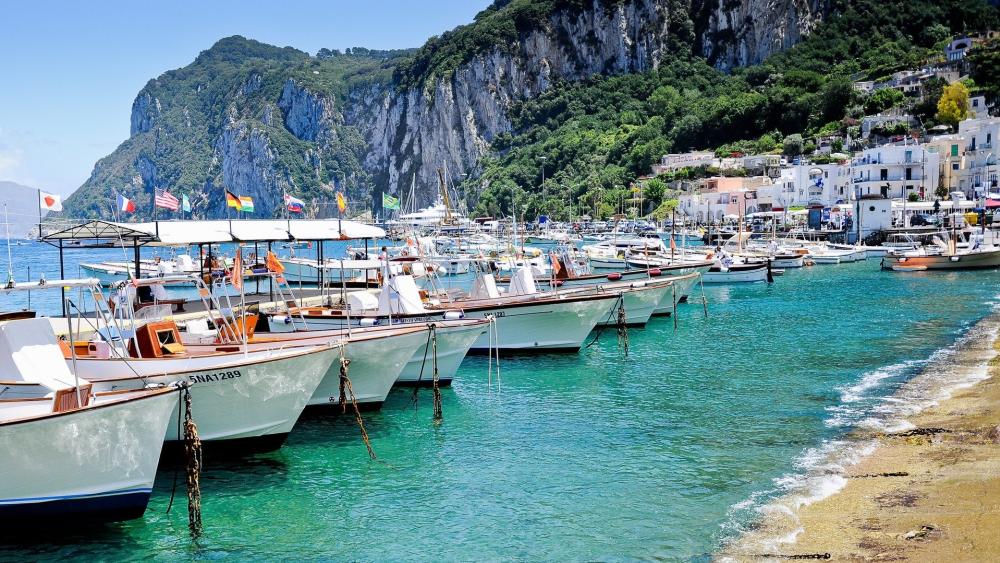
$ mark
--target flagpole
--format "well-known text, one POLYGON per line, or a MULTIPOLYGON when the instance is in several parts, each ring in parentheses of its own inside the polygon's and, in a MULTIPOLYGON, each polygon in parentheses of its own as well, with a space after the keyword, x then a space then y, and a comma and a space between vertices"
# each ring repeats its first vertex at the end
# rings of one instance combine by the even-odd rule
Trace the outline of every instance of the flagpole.
POLYGON ((42 240, 42 223, 43 217, 41 204, 42 202, 41 195, 41 191, 42 190, 38 189, 38 202, 39 206, 38 211, 39 216, 38 219, 38 240, 42 240))

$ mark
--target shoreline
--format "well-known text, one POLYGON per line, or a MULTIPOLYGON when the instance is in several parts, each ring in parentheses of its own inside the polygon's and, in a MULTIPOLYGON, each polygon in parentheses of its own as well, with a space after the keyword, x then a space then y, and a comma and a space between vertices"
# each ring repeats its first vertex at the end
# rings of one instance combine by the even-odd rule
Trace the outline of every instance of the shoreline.
POLYGON ((1000 314, 993 313, 975 325, 953 345, 954 350, 928 362, 923 370, 882 401, 878 429, 872 424, 861 424, 834 443, 837 447, 801 479, 811 485, 785 494, 758 509, 758 517, 751 527, 722 547, 714 559, 721 561, 780 561, 792 559, 822 559, 860 561, 978 561, 1000 557, 1000 422, 1000 314))

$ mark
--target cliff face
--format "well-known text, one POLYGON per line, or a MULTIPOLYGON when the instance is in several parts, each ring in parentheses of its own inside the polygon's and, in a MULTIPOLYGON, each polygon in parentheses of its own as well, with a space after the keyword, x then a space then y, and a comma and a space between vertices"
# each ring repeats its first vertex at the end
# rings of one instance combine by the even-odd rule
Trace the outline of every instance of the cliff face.
MULTIPOLYGON (((392 68, 407 64, 405 56, 369 54, 313 57, 290 48, 280 49, 240 38, 227 38, 200 55, 193 64, 151 81, 132 103, 131 136, 117 151, 97 164, 90 179, 67 203, 69 214, 101 216, 111 196, 107 186, 120 186, 148 216, 154 188, 165 187, 189 195, 203 217, 225 217, 224 188, 254 197, 259 217, 280 214, 282 191, 321 202, 335 191, 346 191, 355 210, 369 208, 381 192, 399 193, 415 178, 419 205, 430 203, 437 195, 437 167, 446 166, 452 180, 477 173, 477 165, 497 136, 511 130, 510 110, 515 103, 538 95, 558 81, 577 81, 597 75, 648 71, 675 56, 688 56, 692 49, 722 68, 759 62, 771 53, 789 47, 807 33, 826 9, 826 0, 602 0, 567 2, 552 0, 550 10, 507 43, 478 49, 449 71, 436 73, 408 87, 390 77, 392 68)), ((513 7, 493 7, 495 17, 506 17, 513 7)))
POLYGON ((738 66, 747 66, 761 63, 771 54, 792 47, 811 31, 829 8, 829 0, 705 0, 695 3, 695 12, 702 17, 698 29, 697 47, 702 55, 718 67, 728 69, 738 66))
POLYGON ((477 164, 498 134, 510 131, 509 109, 516 101, 531 98, 550 87, 554 80, 576 81, 598 74, 618 74, 653 70, 692 40, 706 58, 723 68, 758 63, 769 55, 795 44, 818 20, 826 6, 825 0, 695 0, 694 5, 662 0, 637 0, 616 4, 595 0, 583 11, 564 9, 553 12, 543 28, 525 34, 514 52, 498 49, 474 57, 445 78, 440 78, 423 87, 397 92, 391 86, 355 92, 346 118, 365 132, 369 148, 364 165, 377 174, 387 191, 405 190, 415 176, 421 204, 428 203, 436 196, 437 168, 444 165, 453 174, 475 174, 477 164), (702 22, 692 21, 691 17, 703 13, 702 22))

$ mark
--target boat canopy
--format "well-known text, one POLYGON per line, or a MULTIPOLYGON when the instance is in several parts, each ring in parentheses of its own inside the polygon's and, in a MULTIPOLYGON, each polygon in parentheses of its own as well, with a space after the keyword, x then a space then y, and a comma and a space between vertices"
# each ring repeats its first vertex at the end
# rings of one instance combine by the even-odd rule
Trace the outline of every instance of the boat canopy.
POLYGON ((0 325, 0 379, 11 381, 20 381, 42 385, 53 390, 69 389, 75 387, 75 379, 68 367, 48 319, 39 318, 13 321, 0 325))
POLYGON ((96 220, 73 226, 44 236, 44 241, 92 239, 121 240, 131 243, 172 246, 240 242, 271 242, 297 240, 343 240, 385 237, 385 231, 381 228, 356 222, 333 219, 317 220, 188 220, 133 223, 121 223, 96 220))

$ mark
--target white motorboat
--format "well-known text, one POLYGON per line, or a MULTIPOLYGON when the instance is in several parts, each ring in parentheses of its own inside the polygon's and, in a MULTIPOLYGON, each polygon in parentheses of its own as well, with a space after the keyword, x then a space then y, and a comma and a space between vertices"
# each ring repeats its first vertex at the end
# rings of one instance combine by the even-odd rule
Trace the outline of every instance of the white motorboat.
POLYGON ((768 265, 764 263, 734 264, 727 266, 717 265, 702 274, 704 283, 709 284, 738 283, 747 283, 764 282, 768 281, 768 265))
POLYGON ((500 295, 492 275, 488 274, 477 278, 477 285, 488 279, 493 291, 478 291, 474 288, 472 298, 443 302, 439 301, 424 303, 412 277, 403 275, 391 277, 374 302, 365 302, 368 294, 359 292, 349 295, 349 309, 326 309, 316 308, 293 310, 291 314, 311 325, 320 318, 325 319, 327 326, 336 328, 418 324, 465 318, 480 319, 494 318, 496 323, 494 331, 495 340, 488 334, 482 334, 471 347, 471 351, 485 351, 492 348, 496 349, 528 351, 533 350, 578 350, 589 333, 609 308, 616 295, 547 296, 543 294, 510 297, 500 295))
MULTIPOLYGON (((67 356, 67 362, 75 363, 78 374, 92 382, 96 392, 139 389, 154 384, 166 385, 179 381, 190 382, 194 414, 203 442, 227 442, 227 446, 265 451, 280 447, 332 364, 340 358, 337 347, 317 346, 241 352, 238 347, 220 345, 211 352, 189 351, 184 347, 179 333, 172 321, 143 324, 127 341, 128 353, 119 339, 110 344, 99 340, 83 343, 74 361, 67 356)), ((168 441, 180 441, 176 417, 165 435, 168 441)))
MULTIPOLYGON (((436 348, 439 385, 449 385, 475 340, 487 330, 489 321, 476 319, 442 320, 427 325, 434 325, 434 335, 426 333, 423 341, 406 363, 394 383, 403 385, 422 385, 432 383, 431 361, 436 348), (431 338, 436 339, 436 347, 431 344, 431 338)), ((271 316, 273 334, 256 333, 252 342, 288 338, 288 330, 299 330, 293 334, 296 339, 321 341, 325 338, 345 338, 350 340, 347 348, 348 356, 353 362, 361 340, 378 340, 377 347, 399 347, 383 339, 392 337, 401 330, 408 330, 409 326, 354 328, 350 330, 324 330, 323 310, 316 310, 305 330, 301 318, 297 321, 288 314, 271 316)), ((380 348, 376 348, 367 358, 378 358, 380 348)), ((387 371, 383 365, 378 371, 387 371)), ((309 310, 303 310, 307 315, 309 310)))
MULTIPOLYGON (((598 322, 597 326, 615 326, 620 322, 619 315, 623 313, 625 326, 644 327, 661 302, 670 300, 670 295, 674 292, 671 281, 662 279, 648 280, 607 282, 603 284, 563 289, 552 288, 549 293, 567 296, 610 293, 619 295, 619 299, 614 302, 603 319, 598 322)), ((524 268, 517 271, 511 279, 507 295, 515 296, 539 294, 539 290, 528 268, 524 268)))
POLYGON ((128 520, 141 517, 148 504, 167 426, 177 410, 179 390, 175 388, 138 389, 133 392, 108 394, 94 393, 91 384, 69 370, 48 321, 44 319, 26 319, 0 324, 0 388, 5 398, 0 401, 0 451, 3 461, 3 477, 0 481, 0 520, 6 528, 79 519, 91 522, 128 520))

